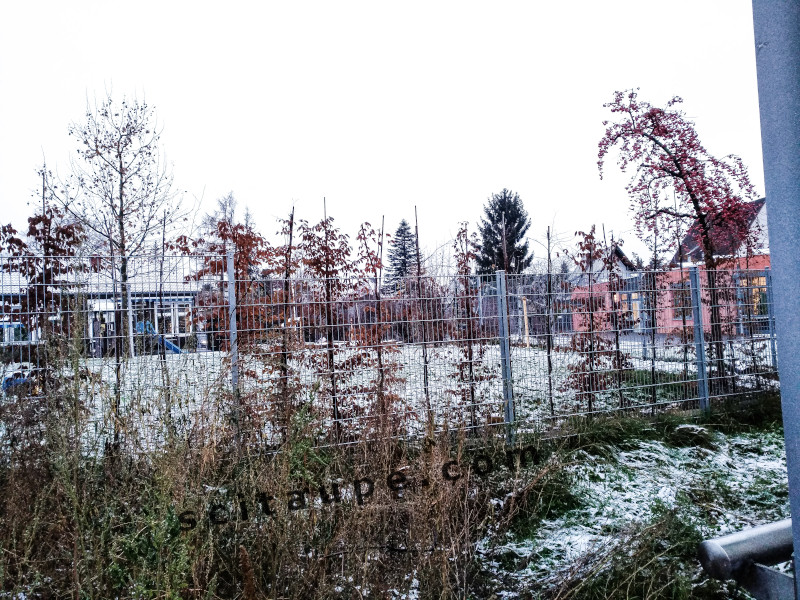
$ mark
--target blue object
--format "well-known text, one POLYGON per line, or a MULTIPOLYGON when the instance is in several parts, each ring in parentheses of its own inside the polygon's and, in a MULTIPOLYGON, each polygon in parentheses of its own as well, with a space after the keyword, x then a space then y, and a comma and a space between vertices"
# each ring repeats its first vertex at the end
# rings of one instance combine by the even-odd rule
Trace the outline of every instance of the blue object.
POLYGON ((27 384, 32 384, 34 381, 32 376, 42 371, 38 368, 31 369, 24 367, 20 370, 17 370, 7 375, 3 376, 1 387, 2 391, 5 392, 15 387, 27 384))
POLYGON ((137 333, 149 334, 156 342, 172 352, 176 354, 180 354, 181 350, 178 346, 168 340, 164 336, 157 334, 157 333, 153 325, 150 321, 138 321, 135 328, 137 333))
POLYGON ((4 378, 2 382, 2 391, 5 392, 11 388, 16 386, 25 384, 28 380, 27 375, 21 374, 15 377, 14 375, 4 378))

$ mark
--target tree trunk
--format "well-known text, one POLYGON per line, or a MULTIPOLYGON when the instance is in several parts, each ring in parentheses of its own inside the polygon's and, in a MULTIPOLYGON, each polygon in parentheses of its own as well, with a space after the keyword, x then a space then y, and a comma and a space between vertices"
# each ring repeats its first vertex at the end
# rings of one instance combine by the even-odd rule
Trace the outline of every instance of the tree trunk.
POLYGON ((724 361, 724 349, 720 300, 720 295, 718 287, 718 274, 713 260, 706 260, 706 272, 707 284, 709 289, 710 311, 710 331, 711 335, 710 344, 712 351, 712 362, 718 383, 719 387, 719 391, 723 392, 727 391, 726 369, 724 361))
POLYGON ((289 320, 289 306, 291 289, 290 285, 291 265, 294 219, 294 209, 292 209, 289 222, 289 238, 285 257, 283 291, 282 320, 283 318, 280 363, 280 374, 279 395, 280 401, 283 405, 282 418, 285 431, 288 431, 290 416, 290 401, 288 389, 288 380, 289 374, 288 370, 289 320))
POLYGON ((125 167, 120 155, 119 162, 119 208, 117 216, 118 221, 119 241, 119 249, 121 261, 121 265, 120 276, 122 288, 122 309, 127 312, 127 335, 129 343, 129 351, 131 357, 135 356, 134 340, 133 335, 133 319, 128 277, 128 252, 125 225, 124 182, 125 167))
POLYGON ((470 412, 471 426, 473 429, 477 427, 475 400, 474 356, 473 345, 474 335, 469 282, 468 276, 464 275, 465 295, 465 304, 467 323, 467 347, 468 369, 470 400, 470 412))
POLYGON ((595 315, 595 311, 593 299, 593 267, 592 263, 594 259, 593 254, 594 247, 592 245, 592 249, 587 256, 589 267, 588 291, 589 339, 589 348, 588 365, 589 369, 587 402, 588 406, 588 412, 591 413, 593 409, 593 405, 594 393, 596 388, 595 383, 595 324, 594 319, 595 315))
POLYGON ((552 304, 552 268, 549 243, 549 227, 548 230, 548 271, 546 280, 545 301, 546 350, 547 358, 548 394, 549 404, 551 415, 555 416, 553 388, 553 365, 552 361, 553 343, 553 327, 552 304))

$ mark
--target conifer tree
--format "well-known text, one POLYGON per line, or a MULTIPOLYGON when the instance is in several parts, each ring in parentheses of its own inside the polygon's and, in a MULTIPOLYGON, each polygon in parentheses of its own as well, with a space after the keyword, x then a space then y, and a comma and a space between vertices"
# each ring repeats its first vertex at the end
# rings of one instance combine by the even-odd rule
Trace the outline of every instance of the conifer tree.
POLYGON ((504 188, 500 193, 492 195, 487 201, 479 227, 481 240, 477 261, 478 272, 483 274, 502 269, 509 273, 520 273, 529 267, 532 261, 525 235, 530 226, 531 222, 518 194, 504 188))
POLYGON ((416 237, 407 221, 402 219, 395 233, 393 238, 389 243, 390 247, 388 252, 389 264, 387 284, 391 289, 396 290, 402 279, 416 273, 417 255, 417 242, 416 237))

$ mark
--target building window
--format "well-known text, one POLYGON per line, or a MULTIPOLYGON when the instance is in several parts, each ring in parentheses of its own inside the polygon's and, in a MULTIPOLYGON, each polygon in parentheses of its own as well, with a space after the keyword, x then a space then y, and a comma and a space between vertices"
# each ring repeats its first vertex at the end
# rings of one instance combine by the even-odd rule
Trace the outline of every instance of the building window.
POLYGON ((173 335, 173 314, 172 306, 166 305, 159 305, 157 312, 158 328, 159 333, 169 336, 173 335))
POLYGON ((637 323, 639 318, 639 306, 640 304, 638 292, 630 292, 624 291, 620 293, 614 293, 613 298, 619 318, 619 329, 622 331, 628 331, 633 330, 637 323))
POLYGON ((685 318, 692 319, 692 313, 691 290, 687 281, 680 282, 671 284, 672 310, 672 318, 676 320, 685 318))
POLYGON ((749 306, 753 316, 768 316, 768 307, 766 285, 766 276, 748 276, 741 279, 744 290, 744 302, 749 306))
POLYGON ((190 305, 181 303, 177 306, 178 314, 178 333, 181 335, 185 335, 191 331, 191 326, 190 305))

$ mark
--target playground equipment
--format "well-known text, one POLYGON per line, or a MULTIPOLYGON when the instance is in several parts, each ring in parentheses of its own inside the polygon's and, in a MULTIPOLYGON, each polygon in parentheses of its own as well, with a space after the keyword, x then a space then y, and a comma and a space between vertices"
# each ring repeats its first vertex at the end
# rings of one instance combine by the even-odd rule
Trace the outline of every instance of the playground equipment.
POLYGON ((164 336, 157 333, 153 325, 150 321, 139 321, 136 325, 136 332, 150 336, 157 344, 161 345, 166 349, 176 354, 180 354, 181 350, 178 346, 168 340, 164 336))
POLYGON ((701 543, 698 552, 701 564, 709 575, 720 580, 733 579, 759 600, 773 600, 794 599, 794 576, 769 567, 791 560, 793 551, 792 524, 791 518, 780 521, 741 531, 701 543))

